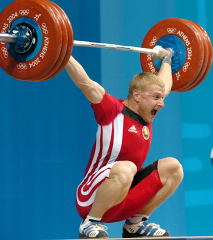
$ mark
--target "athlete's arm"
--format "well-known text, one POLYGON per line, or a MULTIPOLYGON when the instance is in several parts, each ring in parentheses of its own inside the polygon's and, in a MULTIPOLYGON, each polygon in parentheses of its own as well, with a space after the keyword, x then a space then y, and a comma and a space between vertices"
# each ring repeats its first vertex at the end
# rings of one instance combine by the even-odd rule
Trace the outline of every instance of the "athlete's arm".
POLYGON ((167 62, 162 62, 161 68, 160 69, 157 75, 161 78, 165 85, 165 94, 167 97, 170 92, 172 87, 173 82, 172 77, 172 75, 171 64, 167 62))
POLYGON ((103 87, 101 85, 94 81, 89 78, 89 77, 82 66, 81 66, 79 62, 78 62, 71 56, 65 68, 68 74, 77 87, 79 88, 90 102, 95 104, 101 102, 102 99, 105 93, 105 91, 103 87))
POLYGON ((172 75, 171 62, 172 57, 173 53, 170 49, 169 51, 169 55, 163 57, 161 67, 157 75, 159 76, 164 83, 165 85, 165 94, 166 96, 170 93, 173 83, 172 75))

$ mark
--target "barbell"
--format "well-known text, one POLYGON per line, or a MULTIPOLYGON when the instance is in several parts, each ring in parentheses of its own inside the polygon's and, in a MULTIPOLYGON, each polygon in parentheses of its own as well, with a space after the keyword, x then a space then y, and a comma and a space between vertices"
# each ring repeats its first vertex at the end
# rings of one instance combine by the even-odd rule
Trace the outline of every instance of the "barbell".
POLYGON ((47 80, 57 75, 65 66, 69 59, 73 46, 94 47, 136 52, 140 53, 140 61, 143 71, 156 73, 160 68, 161 62, 152 56, 159 57, 159 49, 155 46, 161 46, 161 54, 164 49, 171 48, 174 53, 172 59, 173 91, 181 92, 190 90, 194 88, 204 80, 210 69, 212 62, 213 51, 211 41, 205 30, 198 24, 189 20, 177 18, 164 19, 153 26, 146 35, 140 47, 127 46, 103 43, 99 43, 74 40, 72 27, 68 17, 64 11, 56 4, 48 0, 15 0, 6 7, 2 12, 0 16, 0 63, 2 68, 10 75, 16 79, 30 81, 42 81, 47 80))

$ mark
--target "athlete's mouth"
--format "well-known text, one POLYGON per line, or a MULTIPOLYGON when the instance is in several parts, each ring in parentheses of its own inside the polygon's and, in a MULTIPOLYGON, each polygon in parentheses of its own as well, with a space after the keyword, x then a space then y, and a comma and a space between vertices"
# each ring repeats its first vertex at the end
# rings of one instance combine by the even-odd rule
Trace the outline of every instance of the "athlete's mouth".
POLYGON ((152 115, 155 116, 157 114, 158 110, 154 109, 152 109, 151 112, 152 115))

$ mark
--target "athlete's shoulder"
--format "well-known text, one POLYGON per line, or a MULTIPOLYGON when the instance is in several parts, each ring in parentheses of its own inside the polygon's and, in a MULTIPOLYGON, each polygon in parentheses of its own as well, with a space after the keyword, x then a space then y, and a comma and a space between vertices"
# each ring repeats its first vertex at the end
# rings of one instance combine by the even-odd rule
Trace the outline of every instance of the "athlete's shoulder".
POLYGON ((99 124, 104 125, 108 124, 113 121, 116 116, 120 113, 122 112, 124 106, 121 100, 115 97, 110 95, 106 90, 105 93, 100 103, 95 104, 91 104, 92 107, 94 111, 96 120, 99 124))

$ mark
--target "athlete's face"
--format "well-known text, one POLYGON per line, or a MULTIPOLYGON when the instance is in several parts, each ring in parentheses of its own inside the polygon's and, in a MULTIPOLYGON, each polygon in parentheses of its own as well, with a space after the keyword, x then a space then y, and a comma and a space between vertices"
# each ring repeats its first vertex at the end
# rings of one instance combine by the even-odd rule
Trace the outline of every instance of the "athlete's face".
POLYGON ((164 99, 165 97, 164 88, 154 84, 147 87, 145 91, 140 91, 138 97, 137 101, 138 103, 138 110, 139 114, 147 123, 151 123, 154 119, 156 115, 164 105, 164 99))

